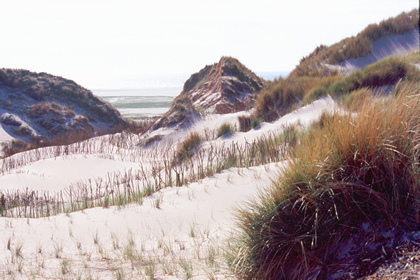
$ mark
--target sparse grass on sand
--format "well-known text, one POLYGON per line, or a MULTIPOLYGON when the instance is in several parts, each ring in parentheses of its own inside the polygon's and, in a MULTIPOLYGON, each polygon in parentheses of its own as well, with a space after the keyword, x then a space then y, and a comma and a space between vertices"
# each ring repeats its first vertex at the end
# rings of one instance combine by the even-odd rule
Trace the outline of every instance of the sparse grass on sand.
POLYGON ((315 273, 327 268, 330 261, 339 258, 341 244, 351 236, 364 223, 370 223, 378 232, 383 227, 419 224, 420 220, 420 98, 418 83, 406 84, 397 94, 366 105, 357 114, 335 115, 326 116, 303 136, 288 167, 274 184, 271 191, 261 195, 259 200, 250 204, 238 213, 238 224, 240 228, 236 246, 230 257, 231 266, 240 279, 306 279, 315 273))
POLYGON ((280 78, 266 84, 264 88, 261 91, 254 106, 255 110, 255 114, 254 118, 258 118, 268 122, 273 121, 292 110, 293 106, 299 105, 299 104, 306 93, 314 89, 322 87, 327 87, 339 79, 341 78, 337 76, 335 77, 300 77, 283 79, 285 78, 280 78))

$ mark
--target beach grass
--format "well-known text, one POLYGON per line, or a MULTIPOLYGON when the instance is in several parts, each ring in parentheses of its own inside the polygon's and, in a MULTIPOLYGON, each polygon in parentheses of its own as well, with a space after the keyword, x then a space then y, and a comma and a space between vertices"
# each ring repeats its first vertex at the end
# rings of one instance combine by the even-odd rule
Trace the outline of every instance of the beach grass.
POLYGON ((420 119, 418 113, 420 109, 420 96, 418 92, 418 84, 408 84, 393 96, 365 104, 356 115, 350 114, 336 114, 325 116, 322 122, 317 124, 301 138, 301 143, 296 148, 288 166, 269 192, 262 194, 259 200, 253 202, 238 212, 238 226, 240 230, 236 245, 230 256, 231 267, 240 279, 306 279, 340 254, 339 245, 349 237, 353 230, 359 228, 364 221, 378 229, 391 225, 420 223, 420 178, 419 174, 420 142, 420 119))

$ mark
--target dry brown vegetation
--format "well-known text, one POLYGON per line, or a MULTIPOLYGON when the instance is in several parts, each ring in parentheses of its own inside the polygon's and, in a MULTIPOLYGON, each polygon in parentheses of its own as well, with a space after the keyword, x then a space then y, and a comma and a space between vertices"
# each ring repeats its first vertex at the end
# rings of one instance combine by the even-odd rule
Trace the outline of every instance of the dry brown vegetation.
POLYGON ((177 125, 181 125, 185 124, 194 116, 199 115, 196 109, 193 105, 191 98, 185 95, 180 95, 175 98, 169 111, 164 114, 159 120, 152 125, 151 130, 155 130, 162 127, 169 127, 177 125))
POLYGON ((241 211, 238 216, 241 233, 238 237, 237 246, 231 256, 232 267, 240 279, 307 279, 316 275, 322 279, 335 273, 360 277, 373 272, 383 261, 395 255, 399 234, 397 228, 402 232, 413 230, 420 224, 420 116, 420 97, 417 83, 411 83, 397 89, 393 96, 367 103, 359 111, 357 116, 352 114, 324 116, 314 127, 301 137, 300 144, 295 149, 289 165, 270 191, 262 195, 260 199, 241 211), (352 259, 345 259, 344 245, 353 236, 357 236, 356 241, 365 238, 376 240, 385 239, 383 232, 391 228, 395 235, 394 245, 382 244, 390 253, 366 247, 356 249, 352 259), (367 267, 363 262, 363 258, 378 259, 367 267), (362 223, 369 226, 370 230, 361 230, 362 223))

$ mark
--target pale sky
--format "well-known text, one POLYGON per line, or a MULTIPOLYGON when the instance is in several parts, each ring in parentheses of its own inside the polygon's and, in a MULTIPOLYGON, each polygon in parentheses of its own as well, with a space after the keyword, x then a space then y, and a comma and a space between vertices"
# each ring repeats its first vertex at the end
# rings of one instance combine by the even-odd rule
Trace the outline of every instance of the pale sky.
POLYGON ((234 56, 254 72, 269 71, 291 71, 303 56, 309 55, 319 44, 331 45, 346 37, 354 36, 370 23, 378 23, 382 20, 419 7, 418 0, 278 0, 96 0, 0 0, 0 67, 25 69, 37 72, 45 72, 71 79, 85 87, 92 89, 103 88, 121 88, 136 87, 136 81, 148 76, 172 73, 195 73, 206 65, 216 62, 223 56, 234 56))

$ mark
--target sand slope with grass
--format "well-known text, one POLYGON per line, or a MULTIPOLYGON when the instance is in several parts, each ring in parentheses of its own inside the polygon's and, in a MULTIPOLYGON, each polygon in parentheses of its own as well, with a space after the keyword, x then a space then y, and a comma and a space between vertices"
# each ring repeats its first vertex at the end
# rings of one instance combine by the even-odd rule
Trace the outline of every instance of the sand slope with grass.
MULTIPOLYGON (((235 129, 219 137, 217 129, 226 122, 236 127, 238 115, 251 113, 247 112, 223 115, 207 115, 195 120, 186 128, 163 128, 152 132, 162 136, 160 141, 150 146, 143 146, 145 138, 125 133, 99 137, 66 146, 47 147, 29 151, 1 160, 2 172, 0 176, 0 211, 4 217, 0 217, 0 248, 0 279, 163 279, 167 280, 194 279, 237 279, 228 263, 232 261, 230 253, 239 248, 236 239, 241 230, 237 222, 238 208, 253 212, 251 201, 258 201, 272 190, 273 184, 290 164, 284 156, 271 157, 272 153, 261 154, 266 140, 273 141, 278 138, 282 141, 281 134, 290 127, 301 131, 320 118, 326 120, 325 112, 339 116, 346 113, 329 95, 296 110, 271 123, 263 123, 247 132, 239 132, 235 129), (201 135, 200 142, 193 155, 174 167, 172 158, 182 142, 189 138, 192 132, 201 135), (249 164, 245 160, 256 143, 262 144, 253 151, 258 162, 262 154, 266 156, 265 161, 249 164), (230 167, 224 163, 230 160, 234 151, 239 154, 243 151, 244 157, 230 167), (222 154, 213 154, 209 152, 220 149, 222 154)), ((341 249, 355 251, 357 241, 336 245, 341 249)), ((414 232, 406 237, 413 241, 416 237, 414 232)))
POLYGON ((225 279, 232 275, 227 269, 223 256, 226 244, 231 234, 234 209, 269 185, 269 178, 275 175, 281 163, 245 169, 232 169, 187 186, 167 188, 145 198, 141 202, 104 208, 100 207, 38 219, 30 219, 0 218, 1 235, 0 243, 3 248, 1 252, 0 276, 7 279, 27 279, 33 277, 37 279, 55 278, 62 279, 185 279, 208 279, 208 274, 225 279))
MULTIPOLYGON (((140 197, 131 203, 117 202, 118 197, 111 202, 102 200, 97 207, 72 212, 70 206, 49 217, 31 218, 0 217, 1 238, 0 245, 4 248, 0 252, 0 277, 7 279, 43 279, 47 278, 72 279, 234 279, 225 261, 225 252, 229 247, 231 235, 235 233, 235 211, 268 187, 286 163, 283 161, 245 168, 231 168, 180 187, 173 185, 140 197)), ((123 190, 130 184, 144 189, 148 187, 137 174, 153 168, 150 157, 145 156, 145 149, 149 154, 161 148, 142 148, 136 145, 142 139, 132 138, 133 146, 116 149, 116 142, 104 141, 105 136, 89 140, 84 146, 85 153, 77 152, 76 144, 59 147, 48 147, 15 155, 2 161, 3 173, 0 177, 1 192, 10 194, 17 190, 28 193, 35 191, 39 196, 59 194, 62 200, 69 202, 69 190, 73 188, 74 193, 101 185, 105 189, 114 182, 119 185, 111 191, 123 190), (129 180, 108 179, 131 176, 129 180)), ((332 99, 326 98, 317 101, 270 124, 262 123, 259 127, 248 132, 235 132, 227 136, 205 141, 201 147, 221 146, 233 142, 251 141, 265 135, 278 133, 285 125, 298 122, 305 124, 319 117, 324 110, 337 110, 337 106, 332 99)), ((222 123, 236 124, 238 114, 208 115, 198 120, 188 129, 177 131, 159 131, 167 137, 161 143, 176 143, 181 141, 193 131, 203 134, 216 130, 222 123)), ((157 152, 153 160, 166 156, 157 152)))
MULTIPOLYGON (((250 130, 241 128, 241 117, 256 118, 256 109, 223 115, 187 110, 188 115, 175 115, 182 121, 173 126, 159 126, 142 135, 125 132, 96 137, 66 145, 44 147, 15 154, 0 160, 0 279, 157 279, 161 280, 274 279, 340 279, 389 276, 387 269, 397 267, 397 279, 420 278, 419 174, 419 97, 417 68, 395 75, 382 66, 394 67, 388 60, 362 72, 317 83, 314 77, 286 80, 290 89, 305 80, 323 88, 310 99, 287 103, 286 115, 277 114, 271 123, 260 123, 250 130), (360 94, 385 85, 393 87, 389 95, 360 94), (346 95, 362 99, 358 102, 346 101, 346 95), (388 73, 378 77, 378 68, 388 73), (359 84, 360 77, 365 77, 366 83, 359 84), (343 85, 348 85, 348 91, 343 91, 343 85)), ((375 45, 375 59, 388 53, 382 44, 391 44, 391 50, 403 49, 385 39, 375 45)), ((10 140, 6 130, 0 126, 0 142, 10 140)), ((350 67, 362 67, 368 60, 363 58, 350 67)), ((302 99, 312 89, 302 87, 302 99)), ((178 100, 180 108, 185 109, 185 100, 178 100)))
POLYGON ((407 54, 411 52, 419 50, 419 29, 414 29, 403 34, 397 35, 390 35, 380 39, 374 42, 373 45, 372 52, 364 57, 354 59, 354 58, 345 61, 339 64, 338 65, 344 73, 349 73, 357 69, 361 69, 380 60, 389 56, 407 54))

